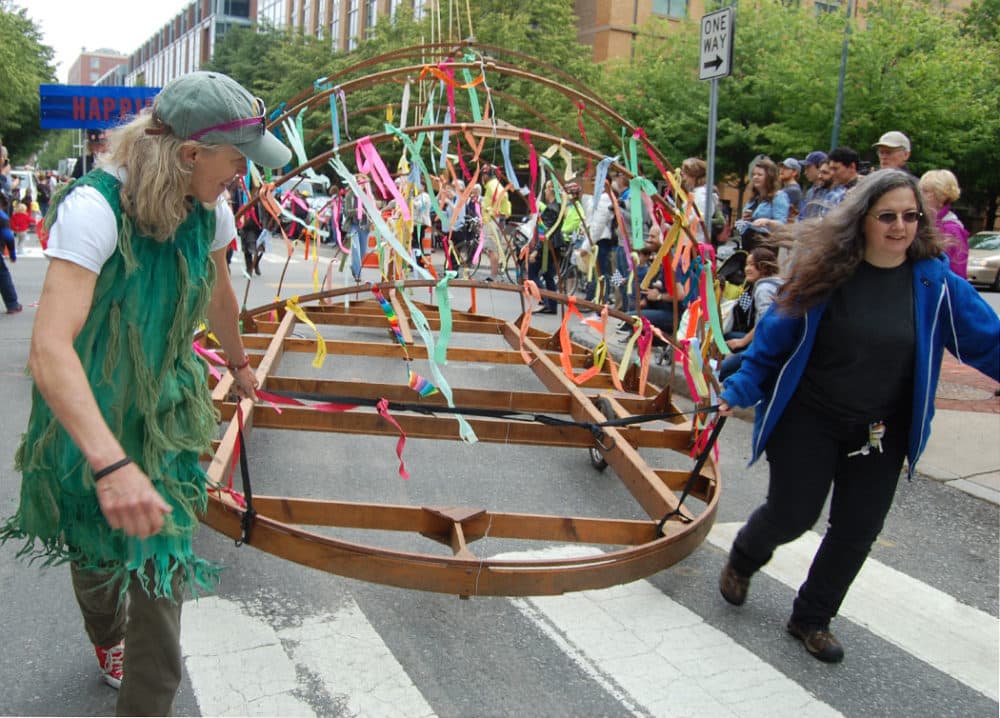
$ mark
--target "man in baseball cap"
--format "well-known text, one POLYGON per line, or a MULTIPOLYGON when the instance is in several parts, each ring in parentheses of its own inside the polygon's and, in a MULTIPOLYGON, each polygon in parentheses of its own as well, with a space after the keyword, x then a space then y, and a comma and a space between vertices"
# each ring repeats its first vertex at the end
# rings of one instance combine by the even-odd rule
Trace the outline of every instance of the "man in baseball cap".
POLYGON ((884 133, 873 146, 877 149, 881 169, 895 168, 907 171, 906 163, 911 153, 911 146, 909 138, 903 133, 896 130, 884 133))
POLYGON ((782 185, 782 189, 789 199, 790 211, 790 222, 800 215, 803 205, 803 193, 798 181, 801 170, 801 165, 798 159, 788 157, 782 161, 778 168, 779 172, 779 179, 782 185))

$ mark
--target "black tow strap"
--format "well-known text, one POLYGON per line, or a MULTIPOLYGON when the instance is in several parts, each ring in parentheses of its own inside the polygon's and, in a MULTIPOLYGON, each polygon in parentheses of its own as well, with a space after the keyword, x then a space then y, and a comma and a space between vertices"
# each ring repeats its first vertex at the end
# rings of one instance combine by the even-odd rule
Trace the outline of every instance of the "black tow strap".
MULTIPOLYGON (((612 419, 601 422, 584 422, 542 414, 481 407, 434 405, 413 402, 387 401, 387 408, 396 411, 410 411, 427 415, 446 414, 495 418, 517 421, 539 423, 552 426, 578 427, 587 429, 624 426, 716 411, 717 405, 686 411, 638 415, 612 419)), ((273 389, 268 388, 267 393, 286 398, 346 405, 369 406, 376 406, 383 400, 366 397, 355 397, 273 389)))
POLYGON ((659 522, 657 526, 657 531, 660 536, 665 536, 664 529, 666 522, 671 518, 676 516, 686 523, 687 519, 680 513, 684 502, 689 494, 692 487, 713 448, 726 421, 726 416, 719 416, 705 445, 699 454, 686 482, 680 499, 676 508, 665 515, 659 522))
POLYGON ((249 472, 245 438, 241 412, 238 430, 238 437, 240 453, 239 457, 245 509, 241 521, 241 537, 234 542, 237 547, 250 543, 252 529, 257 513, 253 505, 253 495, 249 472))
MULTIPOLYGON (((599 445, 604 436, 603 428, 624 426, 711 412, 719 409, 716 404, 694 410, 623 417, 597 422, 582 422, 541 414, 509 411, 479 407, 465 407, 433 406, 421 403, 392 401, 388 402, 388 408, 397 411, 411 411, 423 414, 449 414, 486 417, 537 423, 553 426, 567 426, 585 428, 591 431, 599 445)), ((714 446, 727 418, 721 415, 717 420, 707 442, 699 454, 686 482, 677 507, 659 520, 657 527, 658 536, 664 536, 665 523, 675 516, 685 520, 681 512, 683 505, 714 446)), ((246 505, 241 521, 242 536, 234 542, 238 546, 250 543, 252 529, 257 513, 253 505, 253 497, 248 465, 245 438, 241 419, 238 429, 241 477, 246 505)), ((352 397, 328 395, 316 393, 268 389, 269 394, 292 399, 361 406, 375 406, 382 400, 363 397, 352 397)))

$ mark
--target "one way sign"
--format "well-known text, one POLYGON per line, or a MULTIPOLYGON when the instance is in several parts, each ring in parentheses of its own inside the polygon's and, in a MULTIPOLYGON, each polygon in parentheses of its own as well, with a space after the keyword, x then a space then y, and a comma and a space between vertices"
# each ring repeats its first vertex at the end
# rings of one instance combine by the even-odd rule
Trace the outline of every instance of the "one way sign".
POLYGON ((701 21, 700 53, 699 62, 699 80, 710 80, 725 77, 731 74, 732 68, 734 25, 735 15, 733 7, 725 7, 717 11, 704 15, 701 21))

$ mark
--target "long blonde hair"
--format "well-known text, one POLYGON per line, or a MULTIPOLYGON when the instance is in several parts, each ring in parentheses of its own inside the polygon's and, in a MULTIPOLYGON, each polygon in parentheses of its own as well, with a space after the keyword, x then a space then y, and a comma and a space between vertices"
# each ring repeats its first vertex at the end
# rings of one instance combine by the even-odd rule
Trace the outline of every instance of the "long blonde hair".
POLYGON ((190 213, 192 200, 189 195, 192 168, 184 163, 181 156, 183 146, 196 143, 201 148, 212 150, 215 146, 182 139, 168 131, 164 133, 154 121, 150 110, 146 109, 130 122, 110 131, 108 136, 109 150, 98 158, 97 166, 108 171, 121 167, 126 171, 120 190, 121 209, 140 235, 147 235, 158 241, 165 241, 171 238, 190 213), (148 129, 155 129, 155 133, 147 133, 148 129))

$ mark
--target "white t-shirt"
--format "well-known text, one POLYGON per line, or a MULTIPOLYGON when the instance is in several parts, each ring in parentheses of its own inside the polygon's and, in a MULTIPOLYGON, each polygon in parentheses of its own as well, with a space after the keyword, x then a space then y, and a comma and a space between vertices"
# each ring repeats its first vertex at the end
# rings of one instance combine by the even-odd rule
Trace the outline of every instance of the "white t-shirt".
MULTIPOLYGON (((66 260, 99 274, 103 265, 113 254, 117 246, 117 226, 113 210, 101 193, 91 186, 82 186, 73 190, 59 205, 56 220, 51 229, 45 256, 66 260)), ((237 236, 234 217, 228 203, 221 201, 215 207, 216 220, 215 235, 210 246, 211 253, 224 248, 237 236)))

